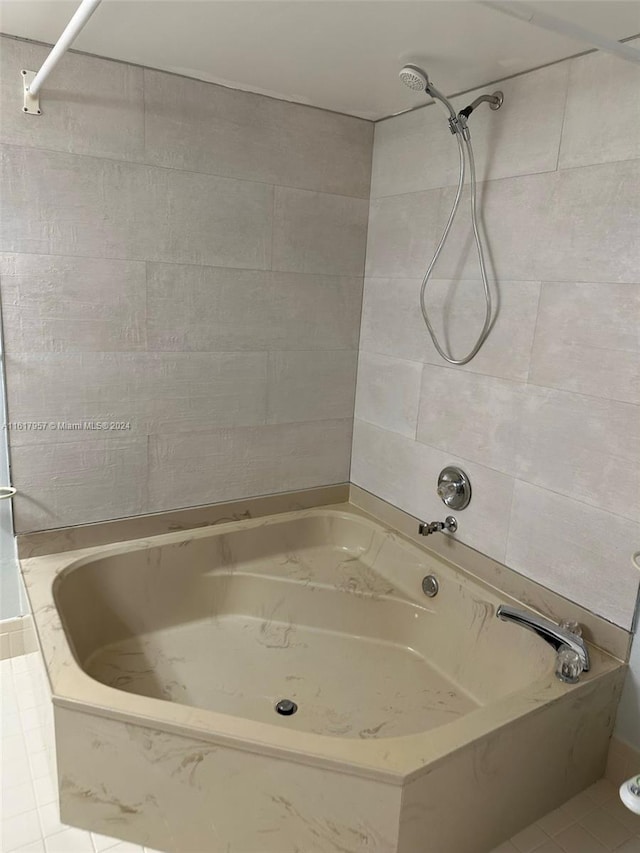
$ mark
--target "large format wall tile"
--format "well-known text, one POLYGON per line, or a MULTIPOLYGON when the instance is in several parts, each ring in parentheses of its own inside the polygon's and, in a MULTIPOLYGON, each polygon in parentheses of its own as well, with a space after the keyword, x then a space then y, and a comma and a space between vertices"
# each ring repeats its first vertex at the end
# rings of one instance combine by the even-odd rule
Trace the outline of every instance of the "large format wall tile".
MULTIPOLYGON (((479 187, 478 204, 487 239, 487 261, 491 276, 499 280, 606 281, 636 282, 640 256, 640 161, 635 160, 485 182, 479 187)), ((452 187, 444 190, 380 200, 372 204, 372 214, 378 204, 395 205, 398 218, 412 234, 403 236, 397 224, 390 228, 386 240, 379 238, 388 261, 399 253, 407 256, 407 248, 419 242, 426 259, 420 265, 416 256, 398 266, 395 276, 422 276, 432 255, 428 234, 424 235, 416 200, 441 192, 440 208, 434 219, 435 233, 439 239, 456 194, 452 187)), ((478 262, 468 209, 468 187, 463 196, 460 211, 434 272, 440 278, 477 278, 478 262)), ((394 275, 387 266, 381 275, 394 275)), ((430 200, 426 207, 432 211, 430 200)))
POLYGON ((640 413, 637 406, 529 385, 526 391, 524 407, 520 420, 516 475, 521 479, 634 520, 640 519, 640 413))
POLYGON ((0 275, 2 279, 2 308, 5 335, 4 344, 6 352, 75 352, 141 350, 146 349, 146 327, 145 304, 146 296, 145 265, 141 262, 29 254, 0 254, 0 275))
MULTIPOLYGON (((491 94, 499 88, 504 94, 503 106, 497 112, 484 105, 477 109, 469 120, 477 171, 478 181, 556 170, 567 85, 568 65, 564 63, 542 69, 536 74, 526 74, 485 89, 474 90, 452 100, 455 109, 460 110, 481 94, 491 94)), ((376 124, 371 193, 372 198, 415 192, 439 187, 457 185, 459 174, 458 147, 450 132, 446 115, 434 104, 376 124)))
MULTIPOLYGON (((267 353, 98 353, 22 354, 7 355, 8 374, 13 379, 8 388, 9 417, 12 422, 67 423, 90 422, 130 422, 126 431, 135 436, 166 432, 209 430, 218 426, 248 425, 266 423, 267 353)), ((54 438, 51 427, 43 431, 20 430, 13 437, 13 444, 40 443, 46 440, 76 440, 95 437, 92 431, 60 431, 54 438)), ((114 427, 105 437, 118 437, 120 430, 114 427)))
POLYGON ((273 235, 273 269, 294 272, 357 276, 363 275, 367 232, 368 202, 363 199, 278 187, 275 192, 273 235))
MULTIPOLYGON (((363 351, 443 366, 442 359, 435 349, 423 319, 419 303, 421 279, 387 278, 366 278, 364 290, 360 346, 363 351)), ((492 284, 494 323, 489 337, 476 357, 466 365, 457 368, 465 371, 524 381, 528 377, 540 289, 540 282, 500 280, 498 297, 492 284)), ((431 279, 425 294, 431 322, 441 344, 455 357, 466 355, 475 343, 484 321, 485 303, 482 281, 476 280, 452 280, 431 279)))
POLYGON ((324 351, 286 351, 269 353, 267 396, 267 422, 278 423, 353 418, 356 377, 357 351, 353 350, 324 351))
POLYGON ((420 280, 415 279, 367 277, 364 286, 360 340, 360 351, 390 356, 400 359, 420 362, 424 361, 427 348, 426 339, 428 335, 419 307, 420 280))
POLYGON ((266 268, 270 266, 271 222, 273 188, 263 184, 75 155, 5 146, 2 153, 2 178, 3 192, 1 246, 5 251, 213 264, 235 267, 266 268))
POLYGON ((640 258, 640 159, 559 171, 553 187, 548 216, 544 216, 540 230, 532 241, 534 248, 532 268, 536 271, 534 277, 549 281, 624 282, 637 283, 640 258))
MULTIPOLYGON (((613 57, 597 53, 526 74, 493 88, 504 88, 505 104, 497 113, 482 107, 469 119, 479 175, 478 196, 482 230, 487 234, 487 266, 498 317, 478 355, 468 365, 450 366, 435 352, 418 307, 421 281, 449 215, 457 181, 456 147, 436 106, 379 122, 375 132, 371 203, 360 346, 361 367, 356 394, 358 421, 354 434, 353 480, 412 513, 422 515, 440 466, 457 459, 472 476, 475 496, 460 520, 463 541, 504 558, 483 524, 491 526, 496 516, 487 511, 493 497, 486 473, 518 484, 519 494, 544 495, 544 501, 501 505, 500 529, 513 518, 508 564, 610 618, 627 620, 637 592, 628 582, 630 550, 640 512, 639 424, 640 420, 640 158, 633 131, 638 119, 638 69, 613 57), (399 367, 412 362, 422 373, 420 407, 415 442, 397 400, 412 375, 399 367), (602 565, 608 569, 605 583, 626 589, 625 614, 620 616, 618 591, 599 603, 593 576, 602 565)), ((468 353, 484 321, 484 301, 470 219, 468 181, 457 218, 426 293, 431 321, 445 350, 457 358, 468 353)), ((442 505, 432 505, 434 517, 442 516, 442 505)))
POLYGON ((631 561, 632 554, 637 548, 640 526, 616 515, 602 511, 538 487, 516 481, 507 552, 507 564, 526 575, 627 629, 631 628, 638 589, 638 573, 631 561))
POLYGON ((373 127, 371 122, 160 72, 144 69, 146 161, 159 165, 229 176, 286 186, 368 198, 373 127))
POLYGON ((16 531, 21 532, 92 522, 140 514, 147 510, 147 437, 121 437, 114 440, 93 439, 74 442, 39 444, 31 446, 13 446, 11 454, 13 478, 19 493, 14 500, 14 512, 16 531))
POLYGON ((149 350, 195 351, 350 349, 357 349, 362 293, 362 278, 342 277, 181 265, 148 263, 147 268, 149 350))
POLYGON ((440 520, 448 513, 436 493, 438 473, 447 465, 457 464, 467 472, 480 499, 476 498, 463 512, 458 513, 459 529, 456 536, 461 541, 499 560, 504 561, 513 485, 513 479, 495 471, 414 441, 408 438, 356 419, 354 423, 354 439, 351 474, 352 482, 421 519, 440 520))
POLYGON ((518 451, 520 427, 525 400, 525 384, 478 375, 439 366, 425 365, 423 370, 420 409, 417 432, 418 441, 471 460, 503 472, 513 475, 518 451))
MULTIPOLYGON (((500 280, 498 289, 491 281, 493 323, 489 336, 478 353, 468 364, 457 366, 461 370, 508 379, 526 381, 529 372, 541 283, 533 281, 512 281, 500 280)), ((481 280, 461 280, 455 281, 434 279, 429 282, 425 299, 431 323, 441 346, 455 359, 459 359, 471 352, 483 327, 486 311, 484 288, 481 280)), ((433 344, 426 328, 423 323, 427 344, 425 362, 442 366, 443 361, 433 344)))
POLYGON ((423 276, 441 235, 446 219, 440 224, 441 189, 426 191, 372 200, 370 207, 366 259, 366 276, 373 277, 416 278, 423 276))
POLYGON ((218 501, 340 483, 348 481, 352 423, 349 419, 321 421, 314 423, 284 424, 175 435, 155 436, 150 439, 149 504, 152 511, 210 503, 212 494, 218 501))
POLYGON ((640 157, 640 69, 635 65, 608 54, 597 52, 573 60, 570 64, 569 84, 559 163, 560 168, 566 168, 640 157))
POLYGON ((640 284, 601 284, 560 282, 543 284, 533 351, 530 380, 536 384, 556 387, 614 400, 640 403, 640 284))
POLYGON ((143 72, 141 68, 69 52, 52 72, 41 95, 42 116, 25 115, 22 111, 22 85, 21 70, 38 71, 50 51, 49 47, 3 37, 0 41, 0 102, 2 106, 2 121, 0 125, 0 142, 39 148, 131 160, 142 160, 144 153, 144 127, 143 72))
POLYGON ((117 516, 342 482, 348 477, 367 223, 373 125, 366 121, 167 74, 74 54, 65 55, 43 97, 43 116, 36 118, 21 113, 20 68, 38 68, 47 50, 24 42, 2 39, 0 252, 8 393, 15 483, 23 495, 17 503, 20 530, 88 522, 117 516), (148 502, 148 476, 153 480, 153 501, 148 502), (127 487, 128 465, 137 487, 127 487), (152 445, 152 475, 145 451, 152 445), (106 423, 126 428, 97 430, 106 423))
POLYGON ((420 393, 421 376, 423 365, 417 362, 397 359, 362 351, 359 356, 355 416, 361 420, 415 439, 420 393))

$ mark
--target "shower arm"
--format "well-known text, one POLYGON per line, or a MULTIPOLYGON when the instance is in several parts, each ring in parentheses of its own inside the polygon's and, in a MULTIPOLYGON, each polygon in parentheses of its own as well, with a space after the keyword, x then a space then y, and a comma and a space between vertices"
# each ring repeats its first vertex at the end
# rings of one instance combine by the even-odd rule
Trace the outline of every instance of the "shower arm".
POLYGON ((502 91, 497 91, 491 95, 482 95, 475 99, 473 102, 458 113, 458 117, 463 116, 467 119, 475 109, 482 103, 489 103, 491 109, 496 110, 500 108, 504 99, 502 91))

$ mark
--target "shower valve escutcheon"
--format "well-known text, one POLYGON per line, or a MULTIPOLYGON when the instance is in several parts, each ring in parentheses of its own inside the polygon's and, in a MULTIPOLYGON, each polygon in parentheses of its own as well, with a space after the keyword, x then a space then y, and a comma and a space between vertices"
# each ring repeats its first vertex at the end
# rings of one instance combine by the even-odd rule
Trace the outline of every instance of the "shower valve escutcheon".
POLYGON ((440 532, 456 532, 458 525, 456 518, 452 516, 447 516, 444 522, 439 521, 429 522, 420 522, 418 529, 419 534, 425 536, 440 532))

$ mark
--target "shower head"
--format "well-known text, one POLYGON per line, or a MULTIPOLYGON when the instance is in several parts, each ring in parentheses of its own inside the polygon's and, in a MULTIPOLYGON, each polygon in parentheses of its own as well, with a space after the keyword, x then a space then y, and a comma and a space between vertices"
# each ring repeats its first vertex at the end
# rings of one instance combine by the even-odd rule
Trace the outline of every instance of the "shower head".
POLYGON ((418 66, 412 64, 408 64, 403 67, 399 73, 400 80, 409 88, 415 91, 420 91, 425 92, 435 100, 445 111, 450 120, 456 120, 456 114, 451 104, 431 83, 426 72, 418 66))
POLYGON ((409 88, 415 91, 429 91, 429 82, 427 74, 422 69, 415 65, 408 64, 403 67, 399 73, 400 80, 409 88))

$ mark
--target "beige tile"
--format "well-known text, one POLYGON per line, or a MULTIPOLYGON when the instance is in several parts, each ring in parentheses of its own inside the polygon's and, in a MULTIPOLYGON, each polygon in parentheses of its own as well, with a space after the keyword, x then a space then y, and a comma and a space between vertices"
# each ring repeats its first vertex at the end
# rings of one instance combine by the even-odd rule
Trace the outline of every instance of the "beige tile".
POLYGON ((635 403, 640 403, 640 289, 639 284, 597 284, 561 282, 543 284, 533 351, 530 378, 534 383, 575 391, 594 396, 635 403))
POLYGON ((140 375, 141 394, 139 430, 149 434, 200 430, 208 431, 215 427, 255 425, 265 423, 267 390, 267 353, 232 352, 228 353, 158 353, 150 355, 146 368, 140 375))
MULTIPOLYGON (((530 281, 500 281, 496 284, 490 283, 492 290, 492 314, 494 321, 489 335, 476 356, 468 364, 456 366, 461 371, 488 375, 506 379, 525 381, 528 377, 541 283, 530 281)), ((486 309, 483 282, 479 280, 462 280, 456 281, 435 279, 429 282, 425 299, 431 322, 441 346, 454 358, 461 358, 471 352, 483 327, 486 309)), ((423 338, 426 334, 426 362, 443 366, 444 360, 437 352, 423 323, 423 338)), ((421 309, 414 304, 413 308, 422 320, 421 309)))
POLYGON ((553 839, 549 839, 538 847, 535 848, 535 853, 562 853, 562 849, 553 839))
POLYGON ((616 849, 616 853, 640 853, 640 835, 635 837, 631 838, 619 847, 616 849))
POLYGON ((629 630, 631 625, 638 588, 639 575, 631 563, 630 556, 637 547, 640 526, 631 521, 521 481, 516 481, 511 516, 506 561, 509 566, 557 592, 629 630))
POLYGON ((24 116, 16 99, 22 88, 21 69, 37 71, 49 53, 49 47, 3 37, 0 47, 0 99, 4 106, 0 134, 0 142, 39 148, 131 160, 142 160, 144 139, 143 73, 141 68, 125 64, 68 52, 51 74, 41 98, 42 115, 38 117, 24 116))
POLYGON ((618 796, 617 788, 607 779, 603 778, 588 788, 587 793, 592 800, 599 805, 603 805, 610 800, 618 796))
POLYGON ((417 424, 422 368, 422 364, 361 351, 358 362, 358 376, 355 409, 355 416, 359 419, 411 438, 415 437, 417 424))
MULTIPOLYGON (((13 658, 25 654, 24 632, 21 631, 17 632, 12 632, 9 636, 9 642, 10 656, 13 658)), ((14 518, 15 516, 15 509, 14 511, 14 518)))
POLYGON ((531 241, 533 251, 532 266, 534 277, 546 281, 637 282, 640 257, 640 234, 638 230, 640 215, 640 160, 634 160, 561 171, 555 174, 548 208, 535 239, 531 241))
MULTIPOLYGON (((617 796, 607 802, 601 807, 603 812, 615 821, 623 826, 632 834, 636 836, 640 836, 640 816, 635 814, 626 808, 618 796, 617 796)), ((634 771, 628 771, 625 781, 635 772, 637 772, 637 764, 634 771)))
POLYGON ((605 774, 605 778, 611 782, 616 788, 620 786, 622 782, 629 778, 633 772, 630 768, 630 748, 621 740, 614 736, 610 742, 607 764, 605 774))
POLYGON ((586 56, 575 58, 568 63, 569 73, 569 82, 559 162, 560 168, 566 168, 640 157, 640 100, 637 93, 640 86, 640 72, 636 66, 606 53, 597 52, 586 56), (620 116, 624 116, 623 126, 619 126, 620 116))
MULTIPOLYGON (((487 248, 486 257, 488 275, 491 280, 540 280, 541 256, 549 252, 549 247, 538 238, 552 214, 551 202, 558 179, 555 172, 544 173, 489 181, 478 185, 477 201, 487 248), (544 245, 544 253, 538 249, 544 245)), ((470 192, 468 184, 463 193, 459 211, 434 271, 439 279, 477 279, 479 271, 477 250, 473 234, 470 215, 470 192)), ((437 219, 436 232, 440 237, 454 202, 455 188, 442 189, 437 219)), ((420 275, 424 274, 426 264, 431 258, 431 251, 422 264, 420 275)), ((566 226, 554 223, 555 228, 566 226)))
MULTIPOLYGON (((580 281, 593 282, 636 282, 640 248, 637 225, 640 214, 640 161, 635 160, 490 181, 479 186, 478 203, 487 237, 489 276, 504 280, 580 281)), ((439 278, 475 278, 479 266, 468 213, 457 218, 435 270, 439 278)), ((433 250, 419 234, 420 225, 412 220, 401 224, 407 227, 423 254, 417 271, 408 272, 401 266, 396 275, 423 275, 433 250)), ((435 214, 435 232, 440 234, 453 203, 455 189, 449 188, 436 192, 442 193, 439 211, 435 214)), ((395 244, 406 257, 409 237, 401 244, 396 235, 395 244)), ((461 204, 461 210, 468 209, 468 188, 461 204)), ((401 225, 390 226, 390 234, 397 233, 401 225)), ((411 195, 414 200, 429 193, 411 195)))
POLYGON ((630 837, 631 833, 624 825, 602 809, 598 809, 584 816, 580 820, 580 825, 603 844, 607 850, 614 850, 630 837))
POLYGON ((350 419, 217 430, 210 432, 188 433, 150 437, 149 511, 157 511, 184 506, 195 506, 252 495, 269 494, 348 481, 352 425, 350 419))
POLYGON ((576 821, 575 816, 570 813, 564 806, 560 807, 548 813, 537 822, 541 829, 549 836, 554 836, 559 832, 565 829, 576 821))
POLYGON ((0 248, 4 251, 193 263, 264 269, 271 264, 271 216, 274 190, 267 185, 187 172, 40 150, 5 146, 2 151, 3 195, 0 248))
POLYGON ((446 514, 442 503, 436 493, 437 478, 441 469, 449 464, 459 464, 468 474, 477 493, 485 497, 484 501, 473 501, 458 518, 460 526, 455 538, 499 560, 504 560, 509 511, 511 505, 513 482, 511 478, 485 467, 459 458, 449 452, 444 452, 356 419, 354 426, 354 436, 351 475, 352 482, 416 517, 428 520, 440 520, 446 514))
POLYGON ((20 847, 39 840, 40 836, 40 828, 38 822, 37 811, 32 810, 2 821, 1 832, 2 850, 13 851, 20 847))
MULTIPOLYGON (((423 319, 419 303, 421 279, 404 279, 368 278, 365 282, 360 346, 365 351, 444 366, 444 361, 435 350, 423 319)), ((493 302, 496 319, 490 334, 477 356, 468 364, 456 368, 462 371, 489 375, 507 379, 526 380, 528 376, 540 288, 539 282, 500 281, 493 302)), ((429 283, 426 300, 431 320, 439 341, 456 356, 464 355, 471 350, 482 327, 485 306, 482 282, 475 280, 453 280, 433 279, 429 283)))
POLYGON ((510 841, 506 841, 498 847, 494 848, 490 853, 517 853, 517 849, 510 841))
POLYGON ((420 281, 416 279, 370 277, 365 279, 364 285, 360 339, 360 350, 415 362, 425 362, 428 346, 427 342, 428 332, 424 324, 419 307, 419 297, 420 281))
POLYGON ((154 164, 282 185, 368 198, 373 124, 363 120, 152 70, 144 69, 146 160, 154 164))
POLYGON ((273 269, 293 272, 359 276, 363 274, 367 231, 368 201, 344 196, 277 187, 275 193, 273 232, 273 269))
MULTIPOLYGON (((424 275, 446 221, 441 221, 441 190, 437 189, 372 200, 369 211, 369 217, 366 260, 366 276, 371 277, 420 278, 424 275)), ((440 267, 435 272, 440 276, 440 267)))
POLYGON ((324 351, 286 351, 269 353, 267 389, 267 423, 275 423, 350 418, 353 414, 356 380, 357 352, 353 350, 324 351))
POLYGON ((520 431, 515 470, 519 478, 606 510, 614 509, 618 514, 636 521, 640 516, 640 432, 637 427, 640 417, 640 409, 633 405, 603 400, 567 392, 528 386, 524 398, 524 405, 519 417, 520 431))
POLYGON ((116 438, 107 440, 99 439, 15 447, 11 450, 14 481, 19 492, 14 501, 15 526, 18 532, 62 526, 138 514, 144 511, 146 494, 147 439, 116 438))
POLYGON ((418 441, 512 475, 515 469, 519 442, 519 433, 525 401, 526 385, 483 376, 470 374, 456 369, 425 365, 422 376, 421 398, 417 434, 418 441))
POLYGON ((153 350, 194 351, 349 349, 357 348, 362 286, 361 278, 231 269, 185 265, 148 263, 147 267, 148 285, 148 326, 149 348, 153 350))
MULTIPOLYGON (((478 89, 451 100, 458 111, 481 94, 499 89, 504 92, 504 103, 497 113, 484 106, 473 114, 470 124, 479 181, 552 170, 556 168, 566 93, 568 72, 568 64, 560 64, 502 82, 487 89, 478 89)), ((411 192, 457 184, 458 176, 457 148, 446 121, 438 107, 434 106, 412 111, 376 124, 372 182, 372 198, 411 192)))
POLYGON ((74 828, 67 828, 62 831, 45 838, 45 845, 46 853, 93 853, 93 846, 90 834, 74 828))
POLYGON ((511 842, 520 853, 531 853, 531 851, 537 850, 548 838, 545 832, 537 824, 533 824, 511 838, 511 842))
POLYGON ((105 439, 139 438, 151 433, 201 429, 239 424, 246 425, 264 423, 266 415, 266 381, 267 353, 117 353, 17 354, 7 357, 8 402, 11 421, 43 423, 45 427, 39 430, 25 429, 12 432, 12 446, 68 441, 94 440, 97 436, 95 429, 60 429, 49 425, 96 423, 126 425, 104 430, 99 436, 105 439))
POLYGON ((578 824, 574 824, 557 835, 555 839, 565 853, 607 853, 607 848, 603 845, 578 824))
POLYGON ((7 660, 11 657, 10 640, 10 635, 7 633, 0 633, 0 660, 7 660))
POLYGON ((58 352, 144 350, 146 345, 145 324, 145 265, 140 262, 27 254, 7 254, 0 257, 0 265, 5 351, 58 352))

